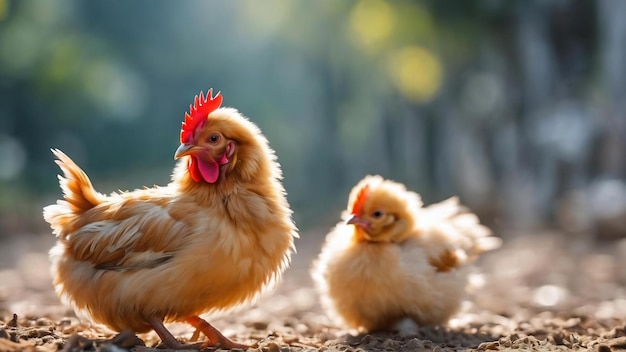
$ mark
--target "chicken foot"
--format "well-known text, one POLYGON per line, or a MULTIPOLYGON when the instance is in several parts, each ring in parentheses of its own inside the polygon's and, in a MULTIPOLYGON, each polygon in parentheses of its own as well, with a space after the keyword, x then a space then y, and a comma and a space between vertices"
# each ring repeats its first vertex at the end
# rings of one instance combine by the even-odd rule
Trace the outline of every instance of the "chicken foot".
POLYGON ((226 349, 248 349, 250 346, 238 343, 231 340, 224 336, 215 328, 206 321, 201 318, 197 316, 192 316, 184 320, 197 329, 193 336, 197 336, 198 331, 201 331, 207 338, 209 340, 202 344, 202 348, 213 347, 218 347, 226 349))
POLYGON ((201 349, 203 345, 202 343, 190 344, 184 344, 178 341, 164 325, 162 321, 157 318, 152 318, 148 321, 153 329, 158 335, 165 346, 171 349, 177 350, 194 349, 201 349))

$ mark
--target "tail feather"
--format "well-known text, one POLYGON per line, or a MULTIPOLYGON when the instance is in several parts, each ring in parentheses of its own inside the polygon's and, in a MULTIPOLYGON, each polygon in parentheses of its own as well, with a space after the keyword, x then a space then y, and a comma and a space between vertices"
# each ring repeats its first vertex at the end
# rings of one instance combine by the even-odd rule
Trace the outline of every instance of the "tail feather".
POLYGON ((88 177, 83 170, 74 163, 68 156, 58 149, 51 149, 52 153, 58 158, 54 161, 61 169, 64 174, 58 176, 60 186, 63 192, 65 200, 60 200, 55 204, 45 207, 43 212, 44 218, 51 226, 57 234, 62 235, 63 229, 67 227, 68 223, 75 219, 86 211, 96 206, 102 202, 105 197, 94 189, 88 177))
POLYGON ((64 176, 59 175, 58 178, 66 200, 71 207, 73 212, 83 212, 101 203, 103 196, 95 191, 89 178, 84 171, 71 160, 68 156, 58 149, 52 149, 53 154, 59 159, 54 161, 60 167, 64 174, 64 176))
POLYGON ((474 259, 484 252, 499 248, 502 243, 502 239, 492 236, 491 230, 485 226, 481 224, 479 218, 460 203, 458 197, 451 197, 451 198, 424 208, 428 216, 425 217, 425 228, 430 228, 435 231, 438 235, 457 244, 460 249, 464 251, 469 261, 474 259))

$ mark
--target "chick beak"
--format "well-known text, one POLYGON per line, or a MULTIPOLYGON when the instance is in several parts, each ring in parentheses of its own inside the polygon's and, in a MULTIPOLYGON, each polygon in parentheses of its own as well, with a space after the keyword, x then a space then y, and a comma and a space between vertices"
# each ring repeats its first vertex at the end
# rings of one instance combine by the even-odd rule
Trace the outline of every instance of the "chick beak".
POLYGON ((369 226, 369 222, 356 215, 352 215, 352 217, 348 219, 346 223, 364 228, 370 227, 369 226))
POLYGON ((180 158, 186 155, 193 153, 194 144, 181 144, 177 149, 175 153, 174 158, 175 160, 180 158))

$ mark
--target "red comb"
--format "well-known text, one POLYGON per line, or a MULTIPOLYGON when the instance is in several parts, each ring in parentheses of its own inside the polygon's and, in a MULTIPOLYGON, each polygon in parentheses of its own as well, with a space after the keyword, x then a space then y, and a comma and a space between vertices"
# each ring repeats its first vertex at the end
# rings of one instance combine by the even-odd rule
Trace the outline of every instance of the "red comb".
POLYGON ((206 121, 208 115, 219 107, 222 102, 222 97, 221 92, 218 92, 215 97, 212 97, 212 89, 208 89, 206 99, 201 91, 199 97, 196 95, 194 99, 194 104, 190 106, 189 112, 185 114, 185 118, 182 124, 180 137, 181 143, 188 143, 192 138, 193 140, 194 131, 206 121))
POLYGON ((361 215, 363 208, 363 206, 366 200, 368 194, 369 188, 369 184, 365 184, 359 191, 357 195, 353 204, 352 211, 352 215, 357 215, 357 216, 361 215))

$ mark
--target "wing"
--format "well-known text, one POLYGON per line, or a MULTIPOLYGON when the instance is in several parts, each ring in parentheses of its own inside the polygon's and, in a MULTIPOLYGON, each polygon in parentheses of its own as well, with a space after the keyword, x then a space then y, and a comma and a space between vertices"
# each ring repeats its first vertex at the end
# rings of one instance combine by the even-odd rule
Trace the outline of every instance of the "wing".
POLYGON ((420 224, 426 242, 429 247, 431 264, 441 271, 447 271, 474 259, 483 252, 498 248, 501 243, 500 239, 493 236, 490 230, 481 224, 477 216, 460 204, 457 197, 453 197, 446 200, 421 209, 420 224))
POLYGON ((126 270, 155 267, 170 260, 184 243, 186 234, 192 233, 191 226, 188 220, 193 212, 192 206, 173 202, 172 198, 155 196, 138 197, 129 192, 132 196, 124 198, 113 199, 98 206, 85 213, 82 220, 83 224, 65 240, 68 248, 76 260, 90 262, 94 268, 106 270, 126 270))

